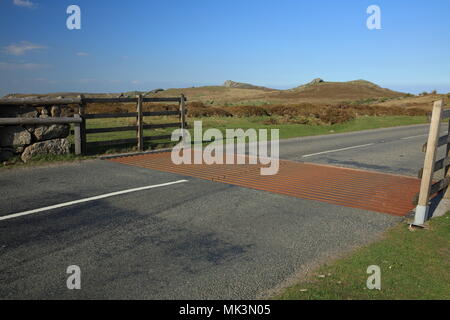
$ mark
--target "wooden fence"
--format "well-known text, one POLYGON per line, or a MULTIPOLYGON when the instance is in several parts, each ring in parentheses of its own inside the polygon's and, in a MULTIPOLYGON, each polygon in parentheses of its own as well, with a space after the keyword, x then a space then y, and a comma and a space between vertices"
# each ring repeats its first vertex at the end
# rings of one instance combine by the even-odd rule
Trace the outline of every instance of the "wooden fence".
MULTIPOLYGON (((425 154, 424 166, 419 172, 419 178, 421 178, 421 184, 420 191, 417 197, 417 204, 414 221, 413 225, 422 226, 428 218, 429 212, 429 205, 430 197, 434 195, 448 187, 450 180, 449 172, 450 164, 450 120, 449 123, 449 130, 448 134, 440 137, 440 128, 442 120, 450 117, 450 109, 443 110, 444 104, 443 100, 434 102, 431 118, 430 128, 427 143, 422 147, 425 154), (446 154, 444 158, 436 161, 437 147, 446 146, 446 154), (439 181, 433 181, 434 173, 442 169, 444 170, 444 178, 439 181)), ((444 195, 444 198, 450 198, 450 192, 448 189, 444 195)))
POLYGON ((37 98, 33 99, 22 98, 18 99, 0 99, 0 105, 15 105, 19 106, 28 105, 44 106, 59 105, 79 105, 78 113, 69 118, 0 118, 0 125, 21 125, 34 124, 38 125, 53 124, 66 124, 70 123, 74 124, 74 130, 71 132, 74 134, 75 154, 86 154, 88 148, 93 147, 107 146, 129 144, 136 144, 139 151, 144 150, 144 141, 171 139, 171 135, 150 136, 144 137, 144 129, 152 129, 178 127, 182 129, 186 128, 186 109, 185 104, 187 100, 183 95, 173 98, 150 98, 139 95, 134 98, 85 98, 83 95, 77 98, 55 99, 41 99, 37 98), (132 103, 136 102, 136 112, 128 113, 92 114, 87 113, 87 105, 93 103, 132 103), (127 117, 136 117, 136 125, 129 126, 102 128, 87 128, 86 122, 90 119, 124 118, 127 117), (136 131, 136 138, 91 142, 87 141, 87 134, 114 132, 121 131, 136 131), (175 102, 179 104, 178 110, 170 111, 165 111, 143 112, 143 102, 175 102), (170 123, 156 124, 144 124, 143 117, 165 116, 174 115, 179 116, 179 121, 170 123))

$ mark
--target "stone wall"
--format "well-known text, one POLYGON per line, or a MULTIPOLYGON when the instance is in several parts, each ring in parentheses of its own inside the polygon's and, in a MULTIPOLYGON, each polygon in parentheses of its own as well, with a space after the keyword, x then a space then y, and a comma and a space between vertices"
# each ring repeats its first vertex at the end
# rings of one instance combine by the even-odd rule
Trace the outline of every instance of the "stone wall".
MULTIPOLYGON (((55 124, 53 125, 33 125, 11 126, 0 126, 0 162, 6 162, 11 159, 19 156, 22 161, 27 162, 35 156, 44 155, 58 155, 70 153, 70 144, 67 138, 70 133, 70 125, 66 124, 55 124)), ((74 111, 66 107, 57 106, 47 107, 13 106, 0 106, 0 118, 40 118, 70 116, 74 111)))

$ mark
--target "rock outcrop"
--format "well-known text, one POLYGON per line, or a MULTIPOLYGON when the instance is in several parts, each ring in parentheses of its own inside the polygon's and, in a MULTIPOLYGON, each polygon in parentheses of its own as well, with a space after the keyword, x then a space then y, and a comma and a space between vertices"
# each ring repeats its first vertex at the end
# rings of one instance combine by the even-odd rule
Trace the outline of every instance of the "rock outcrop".
POLYGON ((224 82, 223 86, 228 88, 232 88, 249 89, 256 89, 269 90, 268 88, 260 86, 256 86, 251 84, 245 83, 237 82, 230 80, 228 80, 224 82))
POLYGON ((31 135, 28 130, 20 126, 9 126, 5 127, 0 127, 0 147, 16 147, 28 145, 31 143, 31 135))
POLYGON ((319 83, 324 82, 324 80, 320 78, 316 78, 314 79, 309 83, 310 85, 319 83))
POLYGON ((325 82, 323 79, 319 78, 316 78, 314 79, 308 83, 299 86, 295 88, 289 90, 300 90, 305 89, 314 85, 316 85, 325 82))
POLYGON ((155 94, 161 92, 162 92, 165 90, 161 88, 157 88, 159 89, 155 89, 147 92, 143 94, 145 95, 144 96, 151 94, 155 94))
POLYGON ((36 156, 43 155, 60 155, 69 153, 70 149, 70 142, 66 139, 52 139, 54 140, 49 140, 35 143, 25 148, 25 149, 21 156, 22 161, 27 162, 32 158, 36 156))
POLYGON ((70 131, 70 127, 69 125, 59 124, 53 124, 55 125, 45 126, 41 126, 35 127, 33 132, 33 136, 36 141, 50 140, 58 138, 65 138, 69 135, 70 131))

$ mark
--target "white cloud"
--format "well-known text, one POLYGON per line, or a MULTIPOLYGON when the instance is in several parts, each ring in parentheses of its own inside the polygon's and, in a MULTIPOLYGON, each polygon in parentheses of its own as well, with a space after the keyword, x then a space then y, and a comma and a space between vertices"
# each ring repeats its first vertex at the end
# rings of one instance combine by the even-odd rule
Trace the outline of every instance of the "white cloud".
POLYGON ((46 48, 45 46, 34 44, 26 41, 22 41, 22 42, 14 44, 12 44, 3 48, 3 51, 11 55, 23 55, 29 51, 37 50, 46 48))
POLYGON ((131 82, 131 83, 136 85, 141 83, 140 82, 139 80, 134 80, 132 81, 131 82))
POLYGON ((33 8, 37 7, 37 4, 34 3, 28 0, 13 0, 13 4, 20 7, 33 8))
POLYGON ((76 55, 79 56, 89 56, 89 53, 85 52, 77 52, 76 55))
POLYGON ((48 65, 33 63, 22 62, 18 63, 2 62, 0 62, 0 70, 33 70, 42 69, 48 67, 48 65))

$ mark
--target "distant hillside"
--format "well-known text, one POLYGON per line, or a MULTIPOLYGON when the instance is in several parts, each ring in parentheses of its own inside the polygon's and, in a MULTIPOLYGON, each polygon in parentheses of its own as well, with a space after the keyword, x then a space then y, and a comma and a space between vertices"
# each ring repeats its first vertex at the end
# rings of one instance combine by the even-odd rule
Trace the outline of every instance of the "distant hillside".
MULTIPOLYGON (((352 101, 360 101, 374 99, 387 99, 404 97, 407 94, 383 88, 371 82, 364 80, 359 80, 344 82, 328 82, 318 78, 310 82, 288 90, 280 90, 227 80, 222 86, 208 86, 184 88, 161 89, 157 89, 149 91, 133 91, 121 93, 96 93, 84 94, 88 97, 133 97, 140 93, 150 97, 173 97, 183 94, 187 97, 188 101, 197 101, 202 102, 207 105, 245 105, 278 104, 282 103, 289 104, 308 102, 318 104, 333 104, 352 101)), ((81 93, 69 92, 64 93, 57 93, 34 95, 32 96, 61 96, 66 97, 77 96, 81 93)), ((18 97, 31 96, 31 94, 13 94, 7 96, 14 96, 18 97)))

